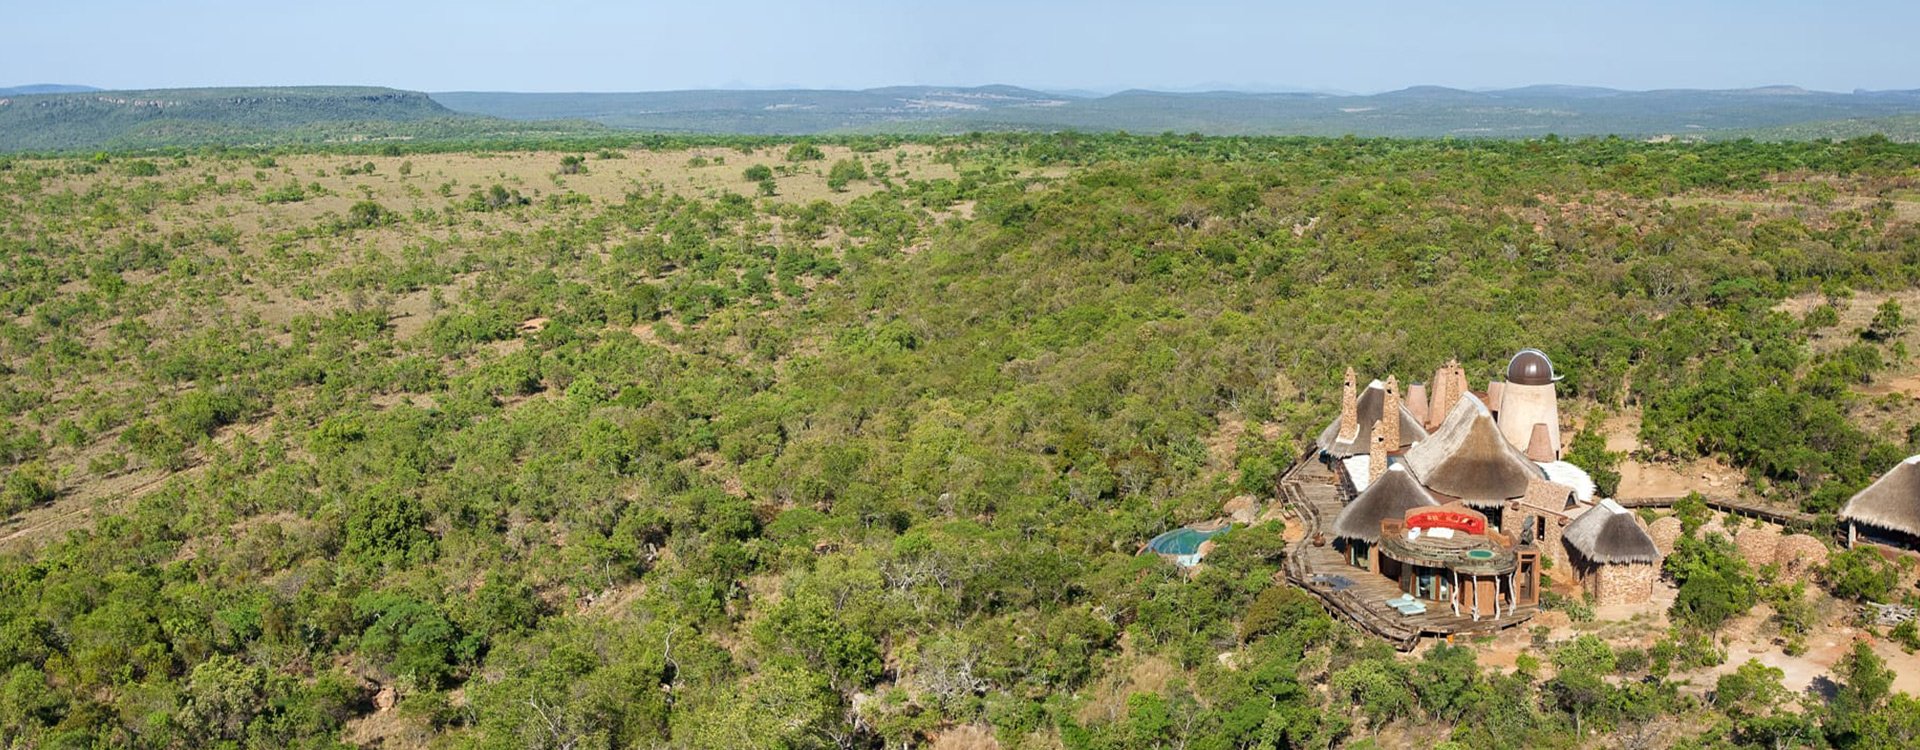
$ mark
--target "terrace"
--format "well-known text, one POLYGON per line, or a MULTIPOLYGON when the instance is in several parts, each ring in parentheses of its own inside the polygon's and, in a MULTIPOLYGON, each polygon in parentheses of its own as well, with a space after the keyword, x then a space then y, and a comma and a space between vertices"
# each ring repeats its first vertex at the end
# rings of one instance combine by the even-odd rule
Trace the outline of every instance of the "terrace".
MULTIPOLYGON (((1395 644, 1401 650, 1411 650, 1421 637, 1490 633, 1526 622, 1537 612, 1537 606, 1523 606, 1503 611, 1497 616, 1455 614, 1450 607, 1429 606, 1425 613, 1404 614, 1387 602, 1403 595, 1399 584, 1389 578, 1354 567, 1331 545, 1322 525, 1330 525, 1348 499, 1333 472, 1308 455, 1280 479, 1280 497, 1292 507, 1305 526, 1303 536, 1289 548, 1284 573, 1289 581, 1316 595, 1334 615, 1395 644)), ((1484 562, 1470 553, 1475 549, 1487 549, 1482 541, 1450 549, 1422 544, 1419 550, 1436 554, 1458 554, 1464 563, 1473 564, 1484 562)), ((1511 571, 1513 560, 1511 539, 1506 539, 1504 559, 1498 551, 1486 563, 1497 566, 1503 558, 1511 571)))

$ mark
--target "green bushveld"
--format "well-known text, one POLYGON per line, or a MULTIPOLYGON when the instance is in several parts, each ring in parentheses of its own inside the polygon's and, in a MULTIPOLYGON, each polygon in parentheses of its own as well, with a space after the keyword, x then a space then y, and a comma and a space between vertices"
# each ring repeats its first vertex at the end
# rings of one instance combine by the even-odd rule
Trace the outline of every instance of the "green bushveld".
MULTIPOLYGON (((1215 516, 1226 497, 1263 490, 1334 410, 1340 372, 1419 374, 1456 355, 1481 380, 1522 344, 1553 352, 1567 397, 1601 410, 1641 405, 1645 448, 1656 456, 1715 456, 1747 470, 1772 498, 1824 513, 1912 447, 1848 420, 1858 387, 1906 356, 1893 317, 1837 348, 1811 345, 1821 330, 1776 307, 1791 294, 1908 290, 1920 282, 1920 237, 1885 204, 1823 208, 1820 219, 1669 200, 1686 193, 1765 190, 1781 174, 1821 175, 1870 192, 1916 179, 1920 148, 1874 139, 1837 143, 1646 144, 1617 140, 1482 142, 1058 135, 924 138, 959 175, 934 181, 876 173, 879 192, 801 205, 727 190, 681 196, 638 183, 616 201, 530 196, 500 181, 444 185, 433 211, 357 195, 348 213, 265 235, 162 219, 231 192, 259 210, 314 197, 259 152, 182 153, 108 171, 85 159, 14 159, 0 174, 0 465, 8 514, 101 502, 91 526, 10 546, 0 561, 0 737, 20 747, 333 747, 389 684, 416 742, 455 747, 902 747, 957 723, 988 726, 1005 746, 1251 748, 1342 745, 1399 723, 1455 747, 1570 747, 1684 716, 1670 738, 1682 747, 1911 746, 1919 713, 1870 651, 1848 657, 1833 700, 1788 712, 1778 671, 1742 668, 1705 701, 1671 675, 1722 661, 1712 630, 1756 600, 1754 575, 1712 535, 1669 562, 1684 579, 1677 629, 1648 649, 1616 649, 1593 637, 1545 645, 1511 673, 1480 669, 1468 647, 1441 646, 1410 660, 1330 620, 1310 598, 1271 583, 1283 548, 1274 525, 1231 533, 1192 578, 1135 548, 1159 530, 1215 516), (1277 440, 1249 429, 1217 467, 1207 444, 1225 416, 1277 426, 1277 440), (135 497, 110 485, 92 502, 77 490, 131 472, 167 478, 135 497), (428 299, 425 326, 402 333, 392 306, 406 294, 428 299), (268 291, 300 301, 272 323, 258 313, 268 291), (1150 661, 1170 677, 1136 690, 1129 671, 1150 661)), ((1881 590, 1845 558, 1831 574, 1857 596, 1881 590)), ((364 177, 401 180, 436 168, 418 155, 364 177)), ((812 160, 818 147, 776 145, 768 159, 812 160)), ((833 141, 873 155, 900 139, 833 141)), ((575 154, 632 144, 566 142, 575 154)))

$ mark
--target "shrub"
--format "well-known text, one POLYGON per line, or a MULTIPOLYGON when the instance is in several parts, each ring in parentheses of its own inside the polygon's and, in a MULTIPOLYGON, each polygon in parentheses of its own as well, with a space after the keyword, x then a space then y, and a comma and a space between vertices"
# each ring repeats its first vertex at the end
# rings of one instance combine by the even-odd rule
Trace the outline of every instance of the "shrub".
POLYGON ((768 180, 772 179, 774 175, 772 169, 766 165, 762 164, 756 164, 744 170, 743 175, 746 180, 756 182, 768 180))
POLYGON ((296 182, 289 182, 284 186, 267 191, 261 195, 261 202, 269 204, 288 203, 304 201, 307 197, 305 190, 296 182))
POLYGON ((1617 491, 1621 476, 1618 467, 1623 457, 1621 453, 1607 450, 1604 437, 1597 428, 1600 415, 1596 412, 1588 418, 1589 428, 1581 432, 1573 438, 1566 454, 1566 460, 1586 470, 1594 481, 1599 495, 1605 497, 1613 496, 1617 491))
POLYGON ((1888 601, 1899 579, 1899 570, 1871 547, 1858 547, 1834 554, 1826 566, 1819 571, 1821 578, 1836 597, 1870 601, 1888 601))
POLYGON ((1887 341, 1896 338, 1906 330, 1906 323, 1901 305, 1894 299, 1888 299, 1879 306, 1875 315, 1862 334, 1863 338, 1873 341, 1887 341))
POLYGON ((357 229, 371 228, 391 222, 394 218, 394 214, 378 203, 368 200, 364 200, 356 203, 350 208, 344 226, 357 229))
POLYGON ((856 180, 863 180, 867 178, 867 172, 859 160, 843 159, 835 162, 829 170, 828 181, 829 188, 835 191, 844 191, 849 183, 856 180))
POLYGON ((790 147, 785 157, 787 161, 796 162, 821 160, 825 158, 824 152, 813 144, 803 142, 790 147))
POLYGON ((1706 538, 1682 537, 1665 563, 1666 570, 1679 585, 1679 592, 1669 614, 1677 621, 1708 630, 1718 629, 1728 619, 1752 608, 1758 599, 1757 584, 1730 541, 1720 534, 1709 534, 1706 538))
POLYGON ((50 502, 57 496, 57 487, 54 477, 44 464, 36 461, 23 464, 12 471, 0 487, 0 513, 11 514, 38 505, 50 502))

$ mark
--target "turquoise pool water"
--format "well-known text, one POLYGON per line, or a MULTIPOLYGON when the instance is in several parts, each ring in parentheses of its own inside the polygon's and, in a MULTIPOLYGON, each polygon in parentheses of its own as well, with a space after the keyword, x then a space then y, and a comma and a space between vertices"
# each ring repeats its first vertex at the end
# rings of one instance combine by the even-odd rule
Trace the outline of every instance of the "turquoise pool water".
POLYGON ((1224 526, 1219 529, 1204 531, 1188 527, 1178 528, 1164 533, 1152 539, 1148 544, 1148 548, 1156 553, 1186 556, 1196 554, 1200 545, 1208 539, 1228 531, 1231 526, 1224 526))

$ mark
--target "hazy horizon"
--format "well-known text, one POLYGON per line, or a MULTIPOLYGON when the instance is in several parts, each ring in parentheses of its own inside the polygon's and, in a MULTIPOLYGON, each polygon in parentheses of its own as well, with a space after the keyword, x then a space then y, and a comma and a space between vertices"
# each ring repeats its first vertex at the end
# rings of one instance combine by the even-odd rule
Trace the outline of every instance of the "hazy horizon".
POLYGON ((1641 0, 1588 8, 1543 8, 1504 0, 1477 4, 1473 12, 1403 2, 1370 7, 1204 1, 1175 11, 1142 2, 1056 2, 1035 7, 996 0, 959 7, 901 7, 869 0, 818 7, 759 1, 604 7, 584 2, 556 2, 533 9, 506 3, 427 2, 399 5, 350 0, 325 6, 274 6, 223 0, 194 0, 165 8, 126 2, 38 4, 11 13, 16 38, 0 52, 8 84, 57 83, 124 89, 264 85, 376 85, 423 91, 613 92, 703 89, 861 89, 897 85, 971 86, 1001 84, 1046 91, 1322 91, 1367 94, 1425 85, 1481 90, 1537 85, 1596 86, 1627 90, 1748 88, 1781 84, 1837 92, 1920 88, 1920 49, 1904 37, 1920 23, 1920 6, 1877 1, 1825 4, 1703 2, 1677 9, 1641 0))

